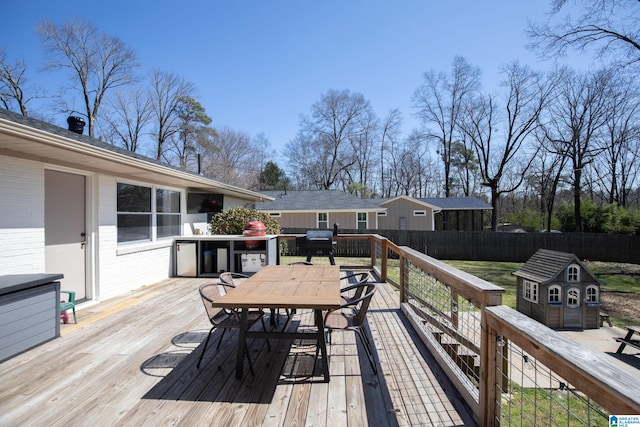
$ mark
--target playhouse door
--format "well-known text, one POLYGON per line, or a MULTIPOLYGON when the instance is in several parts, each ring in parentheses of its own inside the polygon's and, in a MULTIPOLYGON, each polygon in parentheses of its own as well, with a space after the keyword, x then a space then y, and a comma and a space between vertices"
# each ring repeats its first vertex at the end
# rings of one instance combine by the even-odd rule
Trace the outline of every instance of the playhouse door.
POLYGON ((85 177, 81 175, 49 170, 45 170, 45 267, 47 273, 61 273, 65 276, 61 281, 62 290, 76 291, 76 300, 81 300, 87 298, 86 285, 86 260, 85 256, 86 238, 85 220, 86 216, 85 190, 85 177))
POLYGON ((566 289, 564 315, 564 328, 582 328, 582 316, 581 295, 581 291, 579 287, 571 286, 566 289))

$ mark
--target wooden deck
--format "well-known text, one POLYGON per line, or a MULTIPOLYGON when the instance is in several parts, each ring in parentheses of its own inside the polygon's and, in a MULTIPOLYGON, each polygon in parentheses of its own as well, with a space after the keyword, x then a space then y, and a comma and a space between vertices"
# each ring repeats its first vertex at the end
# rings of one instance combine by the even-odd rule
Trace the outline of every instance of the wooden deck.
MULTIPOLYGON (((226 333, 219 351, 210 343, 199 371, 196 366, 209 326, 197 290, 208 279, 178 279, 169 280, 78 310, 78 325, 63 325, 61 338, 44 344, 0 364, 0 426, 63 426, 67 425, 100 426, 212 425, 219 426, 367 426, 457 426, 474 424, 470 413, 431 356, 408 325, 398 306, 398 295, 388 285, 382 284, 370 308, 368 319, 379 367, 379 375, 375 376, 355 333, 334 332, 330 349, 330 383, 321 382, 320 363, 314 368, 315 346, 299 341, 272 340, 269 352, 265 340, 250 340, 248 344, 256 375, 250 375, 246 362, 243 380, 235 380, 234 367, 237 332, 226 333)), ((309 311, 296 314, 289 327, 303 327, 312 323, 309 311)), ((212 341, 222 332, 215 331, 212 341)))

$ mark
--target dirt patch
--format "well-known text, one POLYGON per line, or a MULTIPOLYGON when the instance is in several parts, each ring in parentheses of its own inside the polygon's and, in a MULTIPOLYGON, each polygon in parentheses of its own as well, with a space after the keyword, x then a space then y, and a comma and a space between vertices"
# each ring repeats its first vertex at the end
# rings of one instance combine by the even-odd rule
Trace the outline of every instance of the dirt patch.
POLYGON ((602 310, 614 317, 627 320, 634 324, 640 325, 640 293, 609 291, 601 291, 601 298, 602 310))

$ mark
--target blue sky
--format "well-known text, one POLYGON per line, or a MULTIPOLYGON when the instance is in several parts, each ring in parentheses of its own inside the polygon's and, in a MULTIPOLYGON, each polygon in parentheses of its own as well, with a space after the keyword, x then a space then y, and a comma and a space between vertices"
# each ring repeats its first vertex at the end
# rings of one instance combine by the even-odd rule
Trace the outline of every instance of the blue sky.
POLYGON ((197 97, 213 121, 213 126, 227 126, 254 136, 263 132, 275 149, 280 150, 297 132, 301 114, 309 114, 311 106, 329 89, 346 90, 363 94, 379 116, 384 117, 391 109, 398 108, 404 117, 403 131, 406 135, 417 126, 411 104, 412 94, 421 83, 423 73, 431 69, 448 72, 455 55, 460 55, 482 69, 484 90, 493 91, 498 88, 500 67, 514 59, 537 68, 548 68, 551 64, 538 62, 535 54, 527 50, 525 30, 528 20, 541 21, 549 8, 549 0, 524 1, 504 0, 481 1, 375 0, 249 0, 165 1, 113 0, 106 2, 68 0, 63 2, 25 0, 4 2, 0 6, 3 24, 0 28, 0 43, 10 58, 24 58, 29 68, 30 81, 45 86, 52 76, 38 71, 43 57, 40 41, 35 32, 36 24, 46 17, 59 24, 72 17, 83 17, 105 32, 118 37, 137 52, 142 64, 141 73, 157 68, 179 74, 199 88, 197 97))

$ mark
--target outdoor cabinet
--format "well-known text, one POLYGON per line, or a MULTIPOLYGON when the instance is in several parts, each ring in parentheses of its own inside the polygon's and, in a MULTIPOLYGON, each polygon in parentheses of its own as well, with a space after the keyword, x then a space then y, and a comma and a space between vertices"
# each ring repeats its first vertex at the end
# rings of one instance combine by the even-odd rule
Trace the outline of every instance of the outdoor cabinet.
POLYGON ((60 337, 60 284, 59 279, 63 278, 63 274, 17 274, 0 276, 0 362, 47 341, 60 337))
POLYGON ((257 260, 265 265, 272 265, 277 264, 277 235, 270 235, 250 237, 239 235, 215 235, 201 236, 176 238, 174 246, 174 275, 181 277, 218 277, 220 273, 227 271, 250 274, 256 271, 255 262, 257 260), (190 247, 195 244, 195 273, 184 273, 185 270, 180 268, 179 261, 184 258, 178 251, 186 246, 190 247), (243 261, 246 270, 243 272, 243 261), (253 244, 247 245, 247 241, 253 244))

